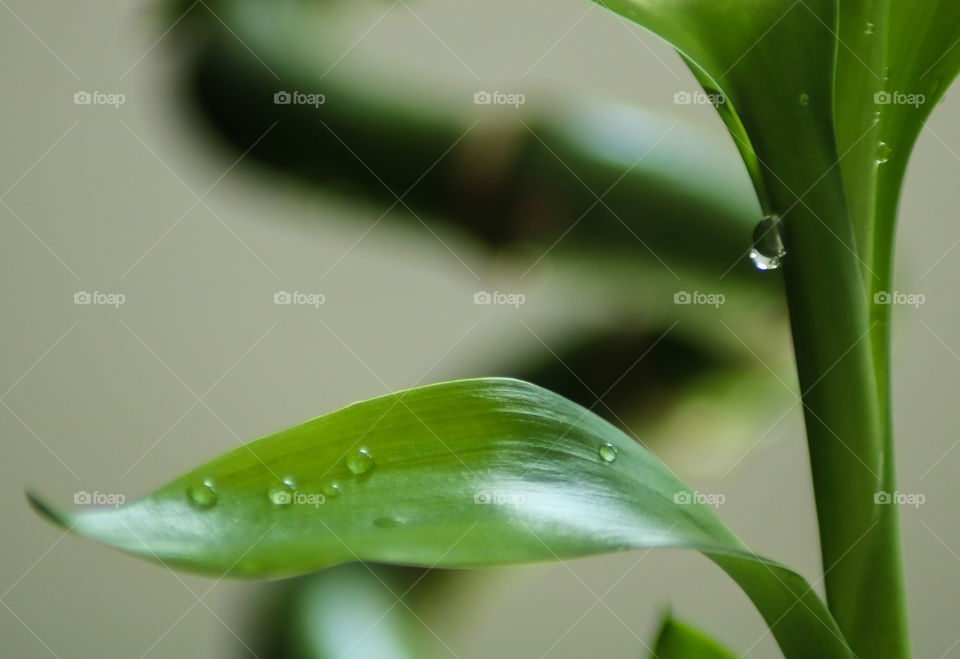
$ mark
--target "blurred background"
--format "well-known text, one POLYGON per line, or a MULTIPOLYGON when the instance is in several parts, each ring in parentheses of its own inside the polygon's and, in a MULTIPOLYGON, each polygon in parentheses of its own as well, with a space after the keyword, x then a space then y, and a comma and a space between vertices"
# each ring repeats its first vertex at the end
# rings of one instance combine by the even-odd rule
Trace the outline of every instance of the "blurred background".
MULTIPOLYGON (((522 657, 644 656, 666 605, 748 657, 778 656, 775 644, 747 598, 713 565, 694 552, 635 552, 563 563, 458 573, 352 568, 281 583, 220 582, 170 572, 62 533, 36 516, 23 501, 26 486, 66 503, 83 491, 138 497, 196 464, 251 440, 360 399, 419 384, 471 376, 512 375, 536 381, 591 407, 650 447, 699 492, 724 495, 720 514, 752 548, 818 579, 819 560, 804 437, 778 274, 754 272, 746 256, 760 214, 744 168, 716 113, 676 54, 640 29, 584 0, 469 3, 455 1, 107 3, 96 5, 0 0, 2 112, 0 126, 0 229, 3 248, 0 374, 0 506, 7 529, 0 537, 0 636, 5 657, 227 657, 308 656, 301 646, 322 645, 329 656, 522 657), (411 656, 397 653, 400 635, 418 648, 411 656)), ((960 261, 955 182, 960 163, 960 98, 950 92, 922 135, 908 175, 899 236, 897 290, 923 303, 899 305, 895 328, 896 417, 901 492, 925 495, 924 505, 901 510, 913 639, 917 657, 960 656, 952 602, 960 584, 960 531, 955 522, 960 411, 952 398, 960 373, 960 318, 953 302, 960 261)))

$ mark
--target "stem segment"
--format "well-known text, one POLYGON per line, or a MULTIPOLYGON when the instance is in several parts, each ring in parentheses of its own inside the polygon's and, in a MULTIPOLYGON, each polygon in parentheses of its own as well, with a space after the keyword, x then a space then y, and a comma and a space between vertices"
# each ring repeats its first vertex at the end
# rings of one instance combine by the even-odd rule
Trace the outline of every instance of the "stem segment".
POLYGON ((829 177, 808 195, 812 202, 796 205, 784 219, 788 255, 784 271, 804 411, 821 540, 821 550, 828 605, 856 656, 873 659, 902 659, 909 656, 897 510, 895 504, 884 503, 883 494, 896 491, 887 375, 889 355, 886 328, 871 314, 871 287, 864 286, 851 232, 843 233, 847 223, 833 221, 829 226, 821 219, 846 212, 842 194, 829 177))

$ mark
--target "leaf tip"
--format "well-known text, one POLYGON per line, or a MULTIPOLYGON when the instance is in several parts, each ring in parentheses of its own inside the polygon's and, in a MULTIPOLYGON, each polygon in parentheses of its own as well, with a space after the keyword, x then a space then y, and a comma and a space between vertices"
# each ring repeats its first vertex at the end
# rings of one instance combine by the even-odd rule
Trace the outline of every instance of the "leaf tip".
POLYGON ((68 515, 50 506, 34 492, 29 489, 25 491, 25 495, 29 504, 40 516, 45 518, 56 525, 66 528, 71 527, 71 521, 68 515))

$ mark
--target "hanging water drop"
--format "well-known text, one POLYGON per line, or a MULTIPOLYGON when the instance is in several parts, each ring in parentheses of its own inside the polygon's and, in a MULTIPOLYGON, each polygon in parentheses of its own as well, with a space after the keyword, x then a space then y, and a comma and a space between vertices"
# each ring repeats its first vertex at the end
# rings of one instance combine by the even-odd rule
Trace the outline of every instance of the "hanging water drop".
POLYGON ((375 465, 374 459, 369 454, 367 448, 360 448, 355 452, 348 456, 346 461, 348 469, 354 474, 358 475, 366 473, 372 470, 375 465))
POLYGON ((758 270, 765 271, 778 269, 782 263, 782 259, 787 255, 781 236, 781 222, 779 216, 771 215, 760 221, 753 232, 753 246, 749 253, 749 257, 758 270))
POLYGON ((285 506, 290 505, 293 501, 293 497, 295 492, 293 479, 290 477, 285 477, 281 485, 275 486, 269 489, 267 493, 268 500, 275 506, 285 506))
POLYGON ((216 504, 218 500, 218 496, 210 479, 206 479, 201 483, 196 484, 190 487, 188 491, 188 497, 193 505, 202 509, 210 508, 216 504))
POLYGON ((890 158, 892 152, 892 148, 885 142, 881 141, 878 145, 877 152, 877 164, 883 164, 888 162, 890 158))
POLYGON ((324 483, 321 487, 324 495, 328 497, 333 498, 338 497, 341 493, 340 486, 339 482, 335 480, 331 480, 324 483))
POLYGON ((866 25, 865 32, 863 32, 867 35, 873 35, 875 32, 875 27, 874 23, 870 22, 869 21, 866 25))
POLYGON ((890 79, 891 76, 891 72, 890 67, 884 67, 883 74, 883 78, 885 81, 890 79))
POLYGON ((805 106, 809 105, 810 98, 809 94, 805 92, 801 92, 799 96, 799 101, 800 105, 805 106))
POLYGON ((605 443, 600 446, 598 452, 600 457, 604 462, 611 463, 617 459, 619 450, 615 446, 609 443, 605 443))

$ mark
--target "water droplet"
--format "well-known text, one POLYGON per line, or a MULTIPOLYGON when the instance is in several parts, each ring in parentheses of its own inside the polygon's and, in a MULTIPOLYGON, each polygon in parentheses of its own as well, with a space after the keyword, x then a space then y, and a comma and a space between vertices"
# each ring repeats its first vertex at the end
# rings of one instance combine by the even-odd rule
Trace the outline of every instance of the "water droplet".
POLYGON ((322 486, 322 490, 324 495, 328 497, 333 498, 338 497, 341 493, 340 486, 339 482, 335 480, 325 482, 322 486))
POLYGON ((884 67, 883 74, 883 79, 885 80, 889 80, 891 76, 891 72, 890 67, 884 67))
POLYGON ((348 469, 354 474, 358 475, 366 473, 372 470, 375 466, 374 460, 369 454, 367 448, 361 448, 347 457, 346 461, 348 469))
POLYGON ((753 232, 753 246, 749 253, 749 257, 757 269, 763 271, 778 269, 782 263, 782 259, 787 255, 781 236, 781 222, 779 216, 771 215, 760 221, 753 232))
POLYGON ((285 506, 290 505, 293 501, 293 497, 295 492, 293 479, 290 477, 285 477, 281 485, 275 486, 270 488, 267 493, 267 497, 272 504, 276 506, 285 506))
POLYGON ((874 118, 873 125, 876 125, 880 123, 881 117, 882 115, 880 110, 876 110, 874 113, 874 118))
POLYGON ((193 505, 202 509, 210 508, 216 504, 218 500, 218 496, 210 479, 206 479, 201 483, 196 484, 190 487, 188 491, 188 496, 193 505))
POLYGON ((888 162, 890 158, 892 152, 892 148, 885 142, 881 141, 878 145, 877 154, 877 164, 883 164, 888 162))
POLYGON ((609 443, 605 443, 600 446, 598 452, 600 457, 604 462, 611 463, 617 459, 619 450, 615 446, 609 443))
POLYGON ((801 92, 799 96, 799 101, 800 105, 805 106, 809 105, 810 98, 809 94, 805 92, 801 92))
POLYGON ((394 517, 381 517, 374 520, 374 525, 379 528, 394 528, 402 525, 402 521, 394 517))
POLYGON ((873 35, 875 32, 875 27, 874 23, 870 22, 869 21, 866 25, 865 32, 863 32, 867 35, 873 35))

